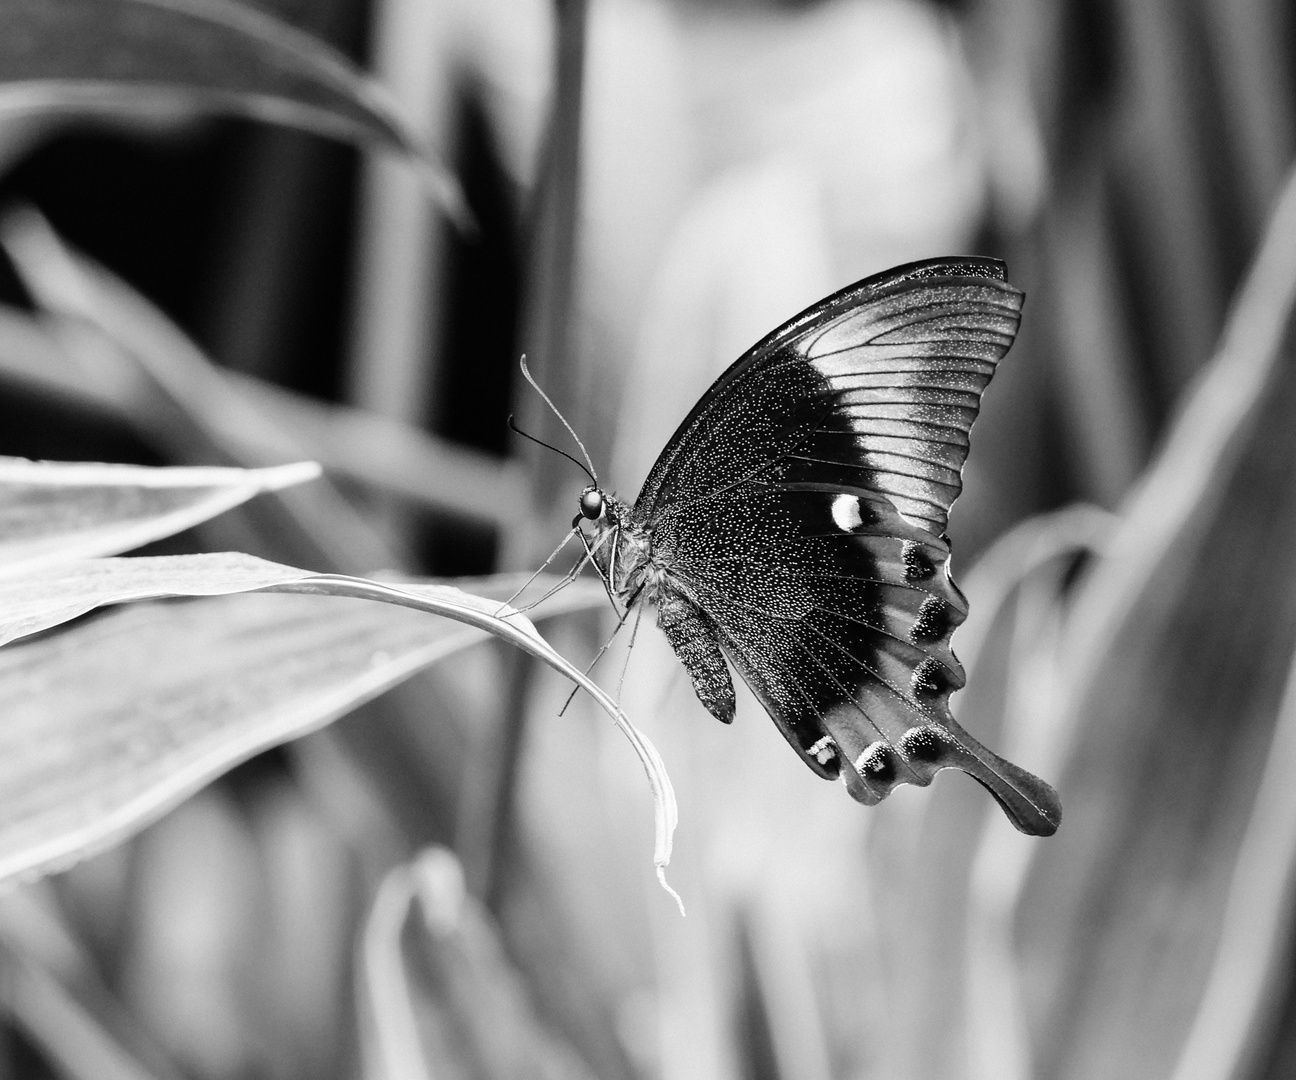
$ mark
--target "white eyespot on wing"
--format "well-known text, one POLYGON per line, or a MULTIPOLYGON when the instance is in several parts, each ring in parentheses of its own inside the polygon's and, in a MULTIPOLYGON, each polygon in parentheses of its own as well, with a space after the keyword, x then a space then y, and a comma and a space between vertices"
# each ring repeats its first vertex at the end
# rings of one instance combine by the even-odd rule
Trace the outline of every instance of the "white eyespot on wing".
POLYGON ((828 736, 823 736, 807 749, 807 754, 815 759, 822 765, 827 765, 834 759, 835 755, 833 740, 828 736))
POLYGON ((858 497, 840 492, 834 499, 831 509, 831 514, 834 521, 840 529, 846 532, 852 532, 862 525, 860 505, 858 497))

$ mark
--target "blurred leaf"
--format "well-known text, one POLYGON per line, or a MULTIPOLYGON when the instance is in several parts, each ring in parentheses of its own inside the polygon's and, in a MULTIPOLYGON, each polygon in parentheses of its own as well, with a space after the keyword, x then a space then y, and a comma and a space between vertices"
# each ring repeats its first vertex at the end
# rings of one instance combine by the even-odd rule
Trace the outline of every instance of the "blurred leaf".
POLYGON ((1137 381, 1137 345, 1119 272, 1120 228, 1114 219, 1109 176, 1102 172, 1091 138, 1079 148, 1086 158, 1085 168, 1074 168, 1065 196, 1046 209, 1040 223, 1046 265, 1042 317, 1038 332, 1051 335, 1045 360, 1056 367, 1063 434, 1074 459, 1078 486, 1085 496, 1111 508, 1119 503, 1148 459, 1150 439, 1146 406, 1137 381))
MULTIPOLYGON (((89 383, 131 403, 126 415, 146 441, 161 446, 179 460, 263 465, 304 458, 293 437, 229 387, 198 348, 160 311, 130 287, 67 248, 39 213, 26 207, 8 212, 0 223, 0 237, 36 301, 61 316, 54 321, 69 359, 82 368, 89 383), (247 436, 255 440, 260 452, 245 453, 247 436), (231 431, 246 433, 242 442, 228 438, 231 431)), ((269 516, 260 529, 272 551, 289 561, 320 564, 326 569, 356 572, 397 565, 397 558, 372 524, 325 479, 307 491, 292 491, 258 508, 269 516)), ((240 538, 230 546, 250 546, 240 538)))
POLYGON ((173 534, 212 517, 264 491, 272 491, 317 477, 320 467, 310 462, 258 470, 223 468, 157 468, 97 463, 36 462, 0 457, 0 575, 19 575, 60 562, 118 553, 173 534))
POLYGON ((775 1067, 778 1076, 794 1077, 798 1080, 832 1080, 834 1073, 830 1048, 824 1029, 821 1003, 818 998, 811 954, 795 920, 788 920, 767 895, 764 907, 753 904, 746 910, 740 910, 735 928, 740 944, 741 967, 746 994, 755 999, 745 1010, 747 1069, 775 1067), (760 1043, 768 1041, 768 1052, 760 1043))
MULTIPOLYGON (((323 403, 248 375, 223 373, 229 387, 303 448, 331 474, 393 494, 441 513, 502 528, 517 528, 530 510, 522 475, 514 464, 437 437, 411 425, 351 407, 323 403)), ((228 428, 229 446, 242 448, 249 458, 265 458, 268 448, 258 438, 259 432, 228 428)))
MULTIPOLYGON (((156 395, 163 393, 188 420, 171 441, 193 443, 195 426, 233 460, 250 465, 270 464, 294 457, 317 458, 329 471, 447 512, 496 525, 516 524, 518 515, 529 503, 516 470, 507 463, 449 443, 409 425, 357 409, 323 403, 247 375, 231 372, 212 363, 176 324, 128 284, 67 246, 35 211, 17 211, 5 217, 2 240, 38 304, 57 316, 54 331, 68 318, 93 325, 117 347, 107 349, 97 335, 63 333, 61 348, 52 332, 18 316, 0 321, 0 364, 26 380, 65 387, 69 368, 77 369, 88 394, 109 399, 148 436, 157 437, 161 421, 156 395), (23 362, 33 352, 39 364, 23 362)), ((338 529, 338 514, 331 512, 330 526, 338 529)))
MULTIPOLYGON (((888 821, 885 831, 875 829, 871 865, 878 880, 884 953, 892 959, 886 992, 893 1014, 895 1075, 963 1080, 969 1075, 967 1029, 985 1030, 986 1016, 1010 1001, 998 972, 983 961, 987 901, 975 894, 984 872, 1000 883, 1035 843, 1010 829, 1003 845, 986 857, 978 845, 994 812, 978 785, 955 776, 933 786, 918 815, 888 821)), ((1114 520, 1110 513, 1082 504, 1026 520, 997 540, 963 579, 970 615, 955 635, 954 648, 968 670, 967 686, 954 697, 953 707, 962 724, 1045 776, 1057 770, 1057 698, 1060 670, 1066 659, 1059 649, 1076 563, 1100 550, 1114 520)), ((990 1039, 1001 1059, 1022 1033, 1012 1028, 990 1039)))
POLYGON ((75 394, 82 380, 69 363, 66 355, 47 325, 27 311, 6 304, 0 306, 0 370, 3 374, 49 391, 75 394))
POLYGON ((1296 385, 1296 325, 1296 175, 1289 182, 1226 329, 1218 354, 1180 415, 1165 448, 1128 507, 1103 557, 1078 593, 1068 635, 1070 669, 1061 718, 1069 744, 1060 788, 1068 806, 1068 824, 1053 844, 1035 846, 1020 889, 1008 887, 1024 1003, 1033 1046, 1033 1074, 1054 1077, 1169 1074, 1193 1022, 1218 952, 1227 897, 1268 754, 1296 644, 1296 596, 1287 585, 1296 575, 1296 492, 1291 483, 1296 385))
MULTIPOLYGON (((0 878, 48 872, 126 835, 253 752, 316 728, 480 634, 420 618, 411 622, 400 606, 441 615, 504 639, 561 672, 588 692, 630 741, 648 776, 657 811, 654 862, 663 885, 677 813, 671 784, 656 750, 606 693, 551 648, 526 617, 496 600, 435 583, 391 584, 339 575, 318 575, 243 555, 90 560, 51 570, 10 587, 3 595, 9 638, 51 626, 102 604, 167 595, 206 595, 264 590, 381 600, 383 605, 340 605, 325 618, 317 606, 307 620, 265 627, 258 597, 221 605, 171 606, 115 615, 0 655, 0 699, 9 702, 0 780, 0 878), (384 633, 394 636, 389 651, 381 648, 384 633), (239 620, 245 610, 252 612, 250 628, 239 620), (258 687, 244 697, 244 679, 258 687)), ((556 597, 555 608, 597 606, 601 589, 569 587, 556 597)), ((303 599, 275 598, 266 609, 292 619, 303 599)))
POLYGON ((93 960, 64 921, 54 892, 42 884, 7 891, 0 901, 0 1001, 9 1021, 40 1051, 61 1076, 74 1080, 98 1078, 179 1078, 176 1067, 105 983, 93 960))
POLYGON ((1246 1080, 1259 1074, 1288 983, 1296 887, 1296 784, 1291 783, 1296 764, 1296 667, 1292 668, 1284 690, 1274 736, 1249 821, 1241 842, 1224 910, 1216 957, 1194 1023, 1180 1053, 1172 1080, 1246 1080))
POLYGON ((410 866, 398 866, 382 882, 376 894, 361 938, 358 983, 361 1014, 361 1035, 366 1080, 431 1080, 434 1074, 428 1067, 411 987, 403 955, 402 937, 415 895, 410 866))
POLYGON ((299 770, 295 760, 291 776, 279 776, 257 786, 248 802, 251 831, 259 852, 259 916, 252 946, 252 991, 247 996, 255 1014, 250 1035, 272 1061, 275 1074, 286 1079, 312 1080, 339 1074, 342 1061, 354 1059, 355 1024, 339 1020, 354 1017, 352 986, 354 938, 369 891, 361 897, 355 857, 346 840, 316 808, 298 785, 299 770))
POLYGON ((271 1013, 282 1031, 286 1003, 268 1007, 254 996, 258 963, 269 961, 274 950, 257 939, 264 930, 264 874, 246 817, 228 789, 216 785, 197 794, 138 838, 132 846, 132 902, 115 980, 132 1012, 147 1026, 185 1076, 218 1080, 256 1076, 277 1077, 267 1060, 272 1043, 258 1031, 263 1014, 271 1013))
POLYGON ((1219 97, 1227 102, 1226 111, 1235 140, 1239 199, 1245 209, 1248 230, 1265 217, 1274 194, 1279 191, 1296 147, 1296 87, 1284 32, 1274 33, 1275 20, 1290 17, 1261 0, 1244 0, 1234 3, 1204 5, 1205 32, 1219 84, 1219 97))
POLYGON ((250 6, 225 0, 6 0, 0 7, 0 116, 42 113, 157 116, 197 112, 239 115, 398 151, 412 159, 429 191, 462 227, 472 220, 458 184, 381 87, 330 46, 250 6))
POLYGON ((0 946, 0 1003, 20 1028, 67 1080, 153 1080, 154 1074, 133 1058, 58 981, 55 977, 28 957, 6 944, 0 946))
POLYGON ((449 1075, 473 1076, 482 1080, 585 1080, 593 1077, 574 1052, 545 1028, 536 1015, 522 979, 509 962, 488 914, 466 891, 462 870, 455 856, 445 849, 427 849, 411 864, 393 869, 378 891, 362 941, 361 980, 367 1080, 420 1080, 449 1075))

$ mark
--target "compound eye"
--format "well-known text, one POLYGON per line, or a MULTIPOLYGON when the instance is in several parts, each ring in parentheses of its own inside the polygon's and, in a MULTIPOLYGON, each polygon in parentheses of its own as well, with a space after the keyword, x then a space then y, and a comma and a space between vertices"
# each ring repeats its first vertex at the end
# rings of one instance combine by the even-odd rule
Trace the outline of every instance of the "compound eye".
POLYGON ((582 494, 580 500, 580 512, 586 519, 596 520, 602 515, 604 507, 604 499, 602 493, 594 488, 588 488, 582 494))

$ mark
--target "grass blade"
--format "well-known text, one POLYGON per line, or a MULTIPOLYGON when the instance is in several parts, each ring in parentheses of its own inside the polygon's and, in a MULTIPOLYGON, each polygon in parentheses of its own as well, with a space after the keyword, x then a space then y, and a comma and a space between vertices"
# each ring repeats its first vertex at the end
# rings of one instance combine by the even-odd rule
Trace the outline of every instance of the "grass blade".
POLYGON ((177 533, 208 519, 262 492, 272 491, 318 477, 320 467, 309 462, 257 470, 230 468, 162 468, 96 463, 33 462, 22 459, 0 458, 0 575, 24 574, 62 562, 116 554, 177 533))

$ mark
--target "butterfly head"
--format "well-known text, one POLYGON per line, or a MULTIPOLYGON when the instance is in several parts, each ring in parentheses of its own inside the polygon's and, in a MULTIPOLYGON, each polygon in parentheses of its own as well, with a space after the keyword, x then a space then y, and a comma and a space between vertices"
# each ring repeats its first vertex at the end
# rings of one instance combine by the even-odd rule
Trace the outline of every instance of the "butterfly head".
POLYGON ((579 502, 580 515, 573 523, 574 527, 582 518, 594 521, 598 520, 605 514, 606 502, 604 494, 595 486, 591 485, 586 487, 581 494, 579 502))

